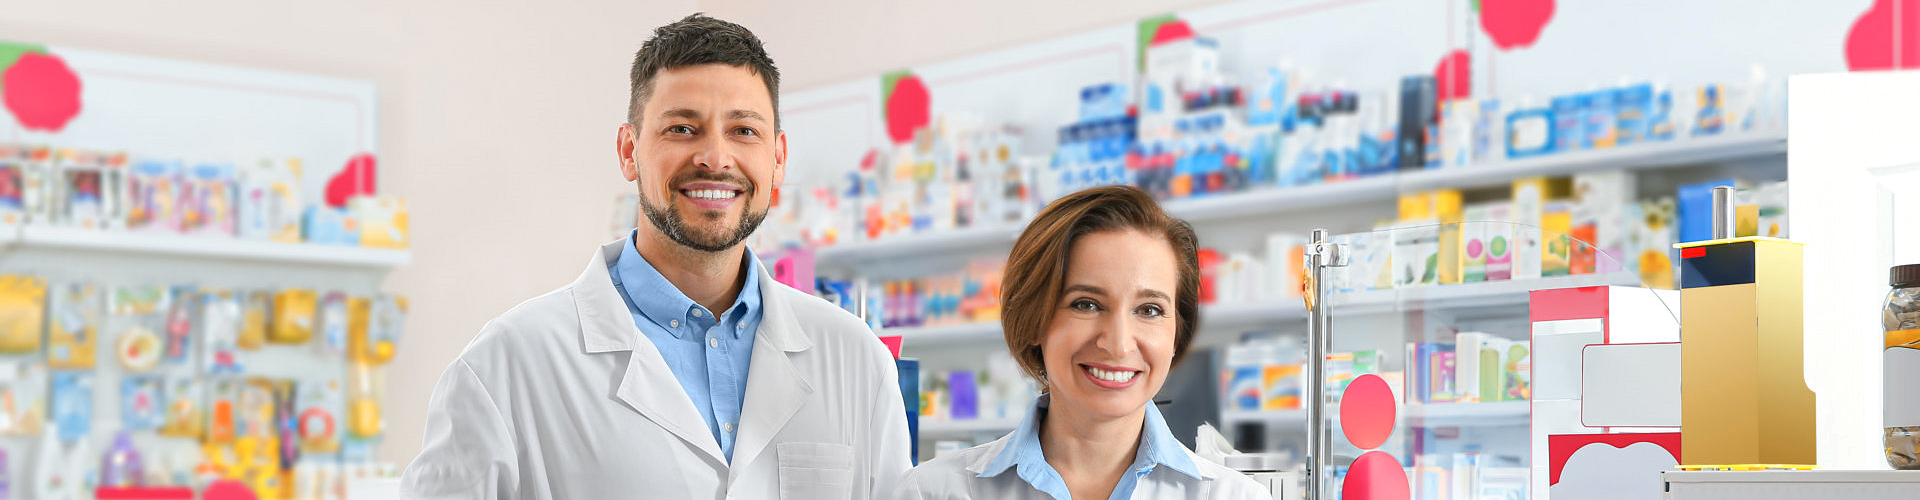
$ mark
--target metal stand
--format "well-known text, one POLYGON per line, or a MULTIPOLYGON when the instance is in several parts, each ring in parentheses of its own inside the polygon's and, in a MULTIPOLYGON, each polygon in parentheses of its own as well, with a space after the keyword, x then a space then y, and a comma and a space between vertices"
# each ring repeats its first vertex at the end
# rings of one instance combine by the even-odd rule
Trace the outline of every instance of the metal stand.
POLYGON ((1306 500, 1319 500, 1333 496, 1324 494, 1329 488, 1327 481, 1328 461, 1331 457, 1331 436, 1326 433, 1325 416, 1325 357, 1331 351, 1330 324, 1326 301, 1325 269, 1332 267, 1345 267, 1349 261, 1348 249, 1329 240, 1329 232, 1325 229, 1314 229, 1311 234, 1311 241, 1306 248, 1308 287, 1304 294, 1309 321, 1307 362, 1309 369, 1305 375, 1306 417, 1310 445, 1305 468, 1306 500))

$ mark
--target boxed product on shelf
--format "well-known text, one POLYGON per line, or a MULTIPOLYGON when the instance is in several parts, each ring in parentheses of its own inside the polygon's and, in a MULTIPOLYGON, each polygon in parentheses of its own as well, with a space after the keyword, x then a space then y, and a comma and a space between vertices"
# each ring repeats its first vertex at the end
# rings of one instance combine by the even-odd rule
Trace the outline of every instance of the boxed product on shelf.
POLYGON ((1570 274, 1570 257, 1571 247, 1575 245, 1572 232, 1572 203, 1565 200, 1550 200, 1542 206, 1540 230, 1542 234, 1542 251, 1540 255, 1540 272, 1543 277, 1563 276, 1570 274))
POLYGON ((348 200, 350 217, 359 224, 359 241, 361 246, 374 248, 405 249, 410 245, 408 215, 405 199, 396 197, 357 196, 348 200))
POLYGON ((301 204, 299 182, 301 164, 299 159, 276 160, 264 158, 250 168, 243 169, 238 173, 240 188, 237 234, 247 239, 293 242, 301 242, 301 204))
POLYGON ((26 223, 25 195, 29 188, 27 181, 27 163, 31 149, 15 145, 0 144, 0 224, 13 225, 26 223))
POLYGON ((1417 220, 1403 220, 1393 226, 1389 226, 1384 232, 1389 234, 1392 242, 1390 262, 1393 288, 1402 288, 1428 286, 1438 284, 1438 273, 1440 268, 1441 234, 1439 222, 1436 218, 1417 220))
POLYGON ((1423 343, 1408 343, 1406 364, 1407 382, 1412 388, 1406 392, 1407 403, 1437 403, 1453 401, 1455 379, 1453 369, 1453 345, 1442 343, 1423 343))
POLYGON ((181 173, 180 199, 181 229, 184 234, 233 236, 236 230, 237 194, 238 190, 233 165, 224 163, 200 163, 181 173))
POLYGON ((1470 403, 1500 400, 1498 390, 1488 391, 1490 382, 1484 379, 1491 375, 1493 387, 1498 387, 1498 363, 1499 351, 1492 346, 1505 340, 1484 332, 1460 332, 1455 339, 1455 401, 1470 403))
POLYGON ((1575 244, 1571 251, 1571 274, 1609 273, 1629 269, 1626 265, 1629 235, 1635 225, 1627 219, 1627 209, 1633 205, 1634 177, 1625 171, 1611 171, 1577 174, 1573 179, 1572 236, 1586 244, 1575 244))
POLYGON ((1268 235, 1265 242, 1266 258, 1263 268, 1265 276, 1265 300, 1274 301, 1300 298, 1302 291, 1306 238, 1297 234, 1276 233, 1268 235))
POLYGON ((122 153, 107 153, 83 150, 63 149, 56 153, 56 168, 59 172, 58 190, 53 195, 55 219, 61 224, 87 229, 113 229, 124 224, 124 217, 121 213, 126 187, 126 155, 122 153))
POLYGON ((138 231, 178 233, 181 228, 182 209, 180 167, 177 161, 144 160, 135 164, 129 173, 127 229, 138 231))

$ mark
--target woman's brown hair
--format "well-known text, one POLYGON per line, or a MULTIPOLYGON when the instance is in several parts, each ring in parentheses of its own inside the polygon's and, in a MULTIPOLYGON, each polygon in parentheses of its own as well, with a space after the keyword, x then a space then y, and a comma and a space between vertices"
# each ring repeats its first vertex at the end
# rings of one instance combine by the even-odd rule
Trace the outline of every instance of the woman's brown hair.
POLYGON ((1177 261, 1178 283, 1174 299, 1176 335, 1173 363, 1177 365, 1186 353, 1198 328, 1199 274, 1197 252, 1197 237, 1188 222, 1167 215, 1147 193, 1130 186, 1109 186, 1084 190, 1064 196, 1046 206, 1016 239, 1009 257, 1001 286, 1002 328, 1010 353, 1028 375, 1039 381, 1045 391, 1044 363, 1040 346, 1060 305, 1071 246, 1081 235, 1109 231, 1134 230, 1163 238, 1170 245, 1177 261))

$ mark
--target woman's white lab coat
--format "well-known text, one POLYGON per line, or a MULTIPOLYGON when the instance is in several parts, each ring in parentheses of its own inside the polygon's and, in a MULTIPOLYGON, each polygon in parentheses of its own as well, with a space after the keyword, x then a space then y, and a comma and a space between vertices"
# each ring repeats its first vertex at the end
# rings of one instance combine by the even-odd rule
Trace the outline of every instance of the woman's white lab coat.
MULTIPOLYGON (((978 477, 1010 443, 1017 431, 991 442, 949 454, 924 463, 908 472, 893 495, 893 500, 1055 500, 1020 477, 1013 469, 988 477, 978 477)), ((1237 471, 1204 459, 1182 446, 1179 451, 1187 454, 1198 468, 1201 477, 1196 479, 1166 467, 1158 467, 1151 473, 1140 477, 1130 498, 1138 500, 1204 499, 1209 500, 1271 500, 1271 495, 1260 488, 1259 484, 1237 471)))
POLYGON ((869 499, 886 493, 910 465, 904 410, 892 356, 858 319, 831 304, 761 276, 763 319, 755 338, 742 415, 731 463, 724 459, 711 432, 655 347, 641 335, 609 277, 607 263, 619 256, 624 239, 601 247, 575 283, 525 302, 488 323, 441 377, 430 400, 423 450, 404 473, 402 497, 426 499, 597 499, 620 498, 705 499, 869 499))

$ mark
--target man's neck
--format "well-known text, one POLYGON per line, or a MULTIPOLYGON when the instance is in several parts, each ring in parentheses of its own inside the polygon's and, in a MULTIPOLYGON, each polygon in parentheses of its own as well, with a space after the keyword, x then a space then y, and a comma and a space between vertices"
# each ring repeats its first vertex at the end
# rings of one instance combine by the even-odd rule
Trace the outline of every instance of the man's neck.
POLYGON ((636 251, 673 286, 695 302, 717 315, 723 314, 734 302, 744 285, 743 266, 744 244, 716 252, 706 252, 684 247, 669 240, 659 233, 642 230, 637 232, 634 241, 636 251))

